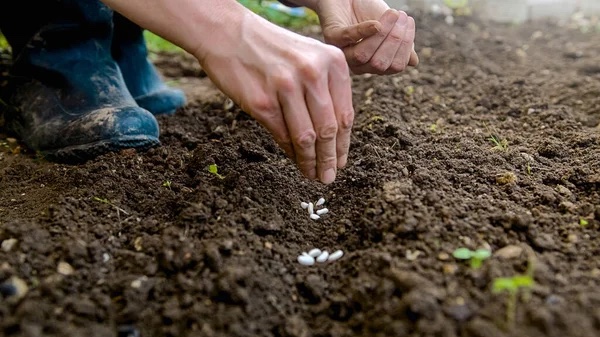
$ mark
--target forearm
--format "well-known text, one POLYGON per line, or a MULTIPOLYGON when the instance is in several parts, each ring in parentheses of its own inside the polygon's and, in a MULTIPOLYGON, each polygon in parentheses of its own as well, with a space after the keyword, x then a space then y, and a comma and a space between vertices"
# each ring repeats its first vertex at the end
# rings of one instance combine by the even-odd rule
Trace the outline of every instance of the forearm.
POLYGON ((201 59, 205 57, 204 53, 214 41, 235 41, 241 32, 243 23, 248 15, 255 15, 235 0, 101 0, 107 5, 141 26, 161 36, 201 59))

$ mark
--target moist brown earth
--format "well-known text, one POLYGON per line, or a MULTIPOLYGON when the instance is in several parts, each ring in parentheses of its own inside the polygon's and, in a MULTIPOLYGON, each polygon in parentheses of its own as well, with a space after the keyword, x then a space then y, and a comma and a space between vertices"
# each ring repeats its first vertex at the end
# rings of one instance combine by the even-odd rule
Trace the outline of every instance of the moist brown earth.
POLYGON ((162 71, 189 94, 189 104, 171 117, 160 117, 162 146, 145 152, 125 151, 106 155, 79 165, 49 163, 4 135, 0 157, 0 297, 0 334, 6 336, 257 336, 300 337, 317 336, 600 336, 600 126, 600 34, 548 21, 513 25, 492 24, 459 16, 449 27, 443 19, 417 13, 417 47, 422 61, 418 67, 393 76, 353 76, 356 115, 349 163, 329 187, 304 179, 263 128, 238 108, 224 109, 225 98, 187 57, 160 56, 156 61, 162 71), (530 274, 536 283, 517 292, 513 317, 510 292, 493 292, 497 278, 530 274), (340 260, 307 267, 296 262, 297 255, 314 247, 346 252, 340 260), (455 248, 490 248, 493 254, 479 269, 453 257, 455 248), (314 222, 300 206, 301 201, 315 201, 322 195, 330 212, 314 222), (207 169, 216 163, 221 178, 207 169), (28 291, 14 289, 21 279, 28 291))

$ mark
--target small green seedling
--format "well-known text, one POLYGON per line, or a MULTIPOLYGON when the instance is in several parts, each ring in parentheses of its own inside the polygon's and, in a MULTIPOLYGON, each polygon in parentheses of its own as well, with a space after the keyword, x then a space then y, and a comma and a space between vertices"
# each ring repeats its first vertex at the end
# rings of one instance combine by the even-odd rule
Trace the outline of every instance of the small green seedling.
POLYGON ((493 280, 492 291, 494 293, 508 292, 509 296, 507 300, 506 309, 506 320, 509 327, 513 328, 516 317, 516 309, 518 297, 517 297, 520 290, 529 291, 535 284, 533 277, 529 275, 516 275, 512 277, 501 277, 493 280))
POLYGON ((485 260, 491 256, 491 252, 486 249, 478 249, 474 251, 464 247, 456 249, 453 253, 453 256, 457 259, 465 260, 469 260, 471 268, 476 269, 480 268, 484 260, 485 260))
POLYGON ((589 223, 588 220, 584 219, 585 218, 580 218, 579 223, 581 227, 585 227, 588 226, 589 223))
POLYGON ((218 173, 218 168, 216 164, 211 164, 210 166, 209 164, 208 171, 211 173, 217 176, 218 178, 222 179, 226 178, 225 177, 218 173))
POLYGON ((505 139, 499 139, 501 138, 495 135, 491 135, 488 139, 488 140, 495 145, 492 148, 492 150, 502 151, 506 151, 508 148, 508 141, 505 139))
POLYGON ((172 182, 169 180, 167 180, 163 182, 162 185, 163 186, 168 188, 171 189, 172 182))
POLYGON ((437 124, 435 123, 433 124, 431 124, 429 128, 429 131, 432 133, 436 133, 438 128, 437 124))
POLYGON ((117 216, 120 222, 120 219, 121 221, 120 214, 121 212, 125 214, 125 215, 129 215, 129 213, 122 208, 119 207, 114 204, 107 199, 105 198, 93 197, 93 200, 109 205, 115 208, 117 212, 117 216))

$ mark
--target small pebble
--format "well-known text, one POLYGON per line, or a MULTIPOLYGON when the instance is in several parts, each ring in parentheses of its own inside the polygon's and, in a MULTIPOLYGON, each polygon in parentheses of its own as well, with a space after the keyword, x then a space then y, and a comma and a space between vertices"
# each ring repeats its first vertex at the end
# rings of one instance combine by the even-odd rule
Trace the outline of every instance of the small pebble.
POLYGON ((4 298, 13 297, 16 299, 20 299, 28 292, 28 288, 27 283, 23 280, 15 276, 14 276, 9 279, 0 285, 0 293, 4 298))
POLYGON ((320 219, 320 216, 316 214, 314 214, 314 213, 310 215, 310 218, 314 220, 316 220, 320 219))
POLYGON ((442 267, 443 273, 448 275, 452 275, 456 273, 458 269, 457 265, 453 264, 445 263, 442 267))
POLYGON ((312 202, 309 202, 308 205, 307 210, 308 208, 308 213, 311 215, 315 214, 314 213, 314 206, 312 202))
POLYGON ((59 261, 57 268, 57 272, 62 275, 66 276, 70 275, 74 273, 74 269, 69 263, 62 261, 60 263, 59 261))
POLYGON ((2 240, 1 247, 4 252, 10 252, 14 247, 18 241, 17 239, 11 238, 3 241, 2 240))
POLYGON ((328 209, 326 208, 322 208, 324 209, 320 209, 316 211, 316 214, 320 216, 321 215, 326 214, 328 213, 328 209))
POLYGON ((303 209, 307 209, 309 205, 309 204, 305 202, 301 202, 301 206, 303 209))
POLYGON ((307 254, 303 254, 299 256, 298 255, 297 261, 302 265, 309 266, 314 265, 315 261, 314 257, 311 256, 307 254))
POLYGON ((327 251, 323 251, 316 259, 317 262, 322 263, 323 263, 327 261, 329 257, 329 253, 327 251))
POLYGON ((311 257, 315 258, 321 255, 322 251, 320 249, 316 248, 314 248, 309 251, 307 255, 311 256, 311 257))
POLYGON ((338 250, 333 253, 329 255, 328 260, 329 261, 334 261, 340 259, 343 255, 344 254, 343 251, 339 250, 338 250))
POLYGON ((494 256, 495 256, 502 259, 514 259, 518 257, 522 254, 523 250, 523 248, 519 246, 515 245, 508 245, 504 247, 497 250, 494 254, 494 256))
POLYGON ((102 258, 103 258, 103 262, 105 263, 109 261, 110 259, 110 255, 107 253, 103 253, 102 258))
POLYGON ((325 203, 325 199, 321 197, 316 203, 316 206, 320 206, 324 204, 325 203))
POLYGON ((223 109, 226 111, 228 111, 232 109, 235 105, 235 103, 229 98, 227 98, 223 104, 223 109))
POLYGON ((120 326, 118 329, 118 337, 139 337, 142 335, 141 334, 137 328, 131 325, 123 325, 125 326, 120 326))
POLYGON ((410 261, 413 261, 417 259, 422 253, 421 251, 417 250, 413 251, 411 250, 407 250, 405 254, 406 259, 410 261))
POLYGON ((142 284, 148 280, 147 276, 142 276, 137 279, 133 280, 130 285, 132 288, 137 289, 141 288, 142 284))

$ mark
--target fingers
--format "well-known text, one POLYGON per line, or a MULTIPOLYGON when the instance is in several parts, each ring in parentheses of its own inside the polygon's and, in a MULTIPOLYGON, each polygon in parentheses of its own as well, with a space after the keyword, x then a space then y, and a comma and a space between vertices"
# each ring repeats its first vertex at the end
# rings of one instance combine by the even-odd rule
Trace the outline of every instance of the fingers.
POLYGON ((418 55, 414 52, 415 24, 414 19, 401 11, 396 11, 394 16, 388 13, 395 11, 393 9, 385 12, 381 19, 383 29, 381 32, 370 37, 353 46, 345 48, 344 52, 353 72, 357 74, 367 73, 384 74, 393 74, 402 71, 409 65, 418 65, 418 55))
POLYGON ((401 29, 404 31, 404 36, 402 40, 398 43, 399 45, 398 49, 389 68, 384 71, 384 74, 395 74, 404 70, 410 63, 411 56, 414 51, 414 44, 415 28, 414 21, 411 17, 407 17, 407 21, 403 24, 401 29))
POLYGON ((392 28, 371 59, 367 64, 356 67, 355 70, 359 73, 367 73, 385 74, 392 70, 398 71, 397 68, 404 69, 408 62, 408 53, 405 58, 402 53, 405 42, 406 29, 409 17, 403 12, 399 12, 398 20, 394 23, 392 28))
POLYGON ((414 67, 418 66, 419 62, 420 62, 419 59, 418 54, 414 51, 412 51, 410 57, 409 64, 407 65, 414 67))
MULTIPOLYGON (((315 63, 309 62, 299 68, 296 74, 286 74, 285 70, 279 72, 274 80, 274 84, 278 89, 277 95, 283 118, 274 118, 273 114, 267 115, 276 123, 271 123, 270 129, 274 135, 278 134, 282 139, 286 139, 285 133, 280 130, 287 130, 288 138, 291 142, 292 149, 286 152, 292 153, 298 167, 303 174, 310 179, 317 179, 326 184, 330 184, 336 179, 337 169, 346 165, 350 142, 350 136, 354 113, 352 102, 351 80, 348 66, 344 57, 339 48, 330 47, 329 52, 322 54, 320 61, 315 63)), ((283 141, 279 144, 289 144, 289 142, 283 141)))
POLYGON ((293 147, 296 164, 301 172, 308 178, 312 180, 317 179, 316 144, 316 133, 314 130, 313 125, 304 96, 304 90, 295 80, 285 86, 279 85, 280 90, 278 94, 278 98, 281 104, 283 114, 293 147))
POLYGON ((368 38, 365 39, 354 45, 344 49, 344 53, 350 67, 359 67, 368 64, 377 50, 388 35, 394 26, 399 17, 399 12, 390 8, 381 17, 382 30, 368 38))
POLYGON ((345 63, 331 69, 329 81, 329 91, 331 95, 338 127, 336 141, 337 167, 342 168, 347 164, 349 148, 351 139, 351 134, 354 116, 354 111, 352 99, 351 80, 347 64, 345 63))
POLYGON ((343 48, 355 44, 361 40, 365 39, 381 31, 382 27, 381 23, 376 20, 369 20, 347 27, 333 27, 324 29, 324 35, 327 42, 340 48, 343 48))
POLYGON ((330 184, 335 180, 337 169, 337 153, 336 144, 338 129, 338 122, 334 111, 334 107, 327 82, 327 73, 322 79, 306 87, 306 100, 317 138, 316 145, 317 167, 318 177, 320 181, 326 184, 330 184))

